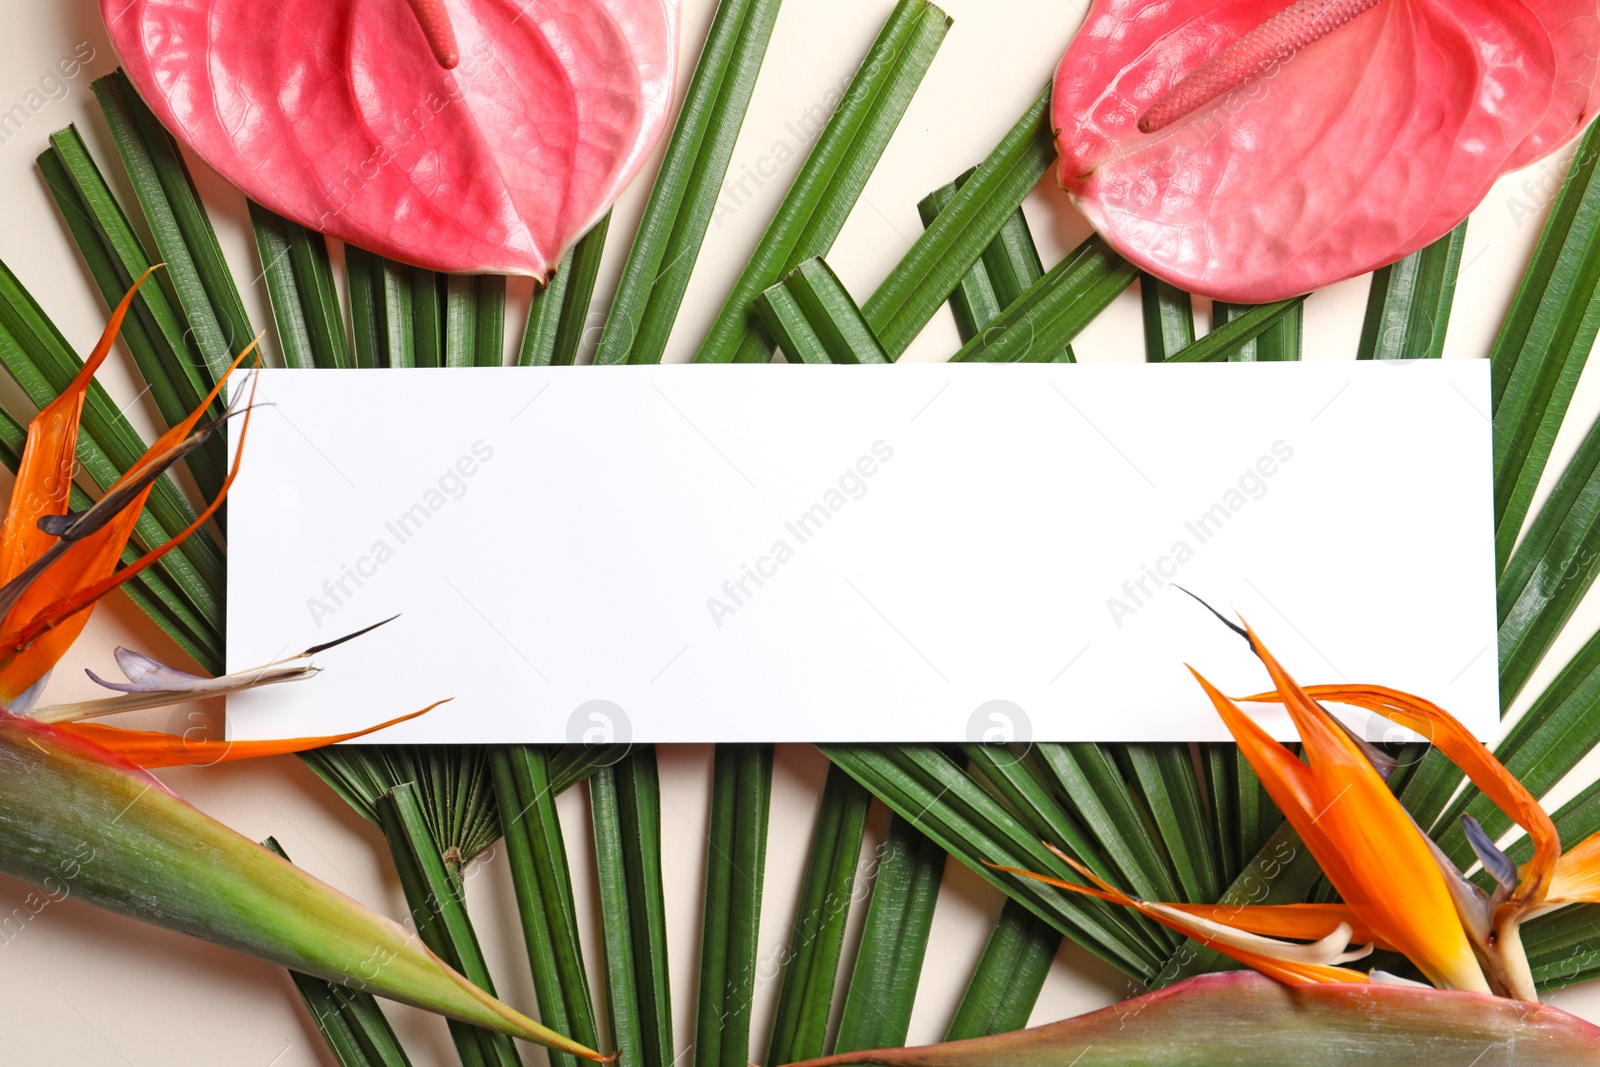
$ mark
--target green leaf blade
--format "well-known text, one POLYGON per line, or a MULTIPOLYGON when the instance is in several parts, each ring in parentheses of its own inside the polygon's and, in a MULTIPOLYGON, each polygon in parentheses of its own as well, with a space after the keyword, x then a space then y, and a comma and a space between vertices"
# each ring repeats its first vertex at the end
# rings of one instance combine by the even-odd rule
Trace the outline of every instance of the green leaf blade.
POLYGON ((1246 345, 1258 338, 1286 316, 1293 314, 1306 297, 1295 297, 1283 301, 1255 306, 1219 325, 1204 337, 1168 356, 1165 363, 1210 362, 1227 360, 1246 345))
MULTIPOLYGON (((581 951, 575 901, 564 838, 550 784, 548 755, 542 746, 518 745, 495 748, 489 758, 500 821, 542 1023, 590 1048, 599 1048, 598 1029, 581 951)), ((551 1067, 578 1067, 580 1060, 568 1053, 548 1050, 551 1067)))
POLYGON ((830 766, 821 793, 818 815, 807 859, 794 920, 790 926, 766 1063, 785 1064, 813 1058, 823 1054, 838 969, 842 958, 845 926, 848 919, 871 794, 837 767, 830 766))
POLYGON ((1072 339, 1137 278, 1137 270, 1095 235, 1087 240, 1025 291, 996 319, 951 357, 951 362, 1055 362, 1068 347, 1072 339))
POLYGON ((595 363, 659 363, 721 190, 731 156, 770 38, 781 0, 720 0, 651 191, 598 346, 595 363))
POLYGON ((873 864, 871 892, 856 958, 852 967, 833 1052, 837 1053, 905 1045, 947 854, 903 818, 895 814, 873 864))
POLYGON ((1191 295, 1145 272, 1140 277, 1140 289, 1147 362, 1160 363, 1195 341, 1195 332, 1191 295))
POLYGON ((604 960, 609 995, 612 1047, 620 1052, 620 1067, 670 1067, 675 1062, 665 899, 662 877, 661 802, 659 775, 654 748, 646 746, 599 770, 588 780, 605 947, 604 960))
POLYGON ((764 883, 768 817, 770 812, 773 753, 771 745, 718 745, 714 751, 711 814, 707 828, 708 847, 695 1025, 696 1067, 748 1067, 762 892, 764 883))
POLYGON ((1048 87, 1022 116, 862 307, 864 316, 890 357, 897 359, 969 272, 1056 157, 1048 115, 1049 93, 1048 87))
POLYGON ((1063 938, 1060 932, 1016 901, 1009 899, 1004 904, 955 1011, 943 1040, 954 1041, 1023 1029, 1027 1024, 1063 938))
POLYGON ((943 40, 951 21, 940 10, 924 0, 900 0, 861 64, 719 312, 697 354, 696 362, 765 362, 771 354, 761 337, 751 331, 751 306, 756 296, 807 260, 827 254, 943 40))
POLYGON ((1468 224, 1465 220, 1452 231, 1430 245, 1374 272, 1357 355, 1360 360, 1389 360, 1441 358, 1468 224))
POLYGON ((1506 566, 1600 324, 1600 304, 1594 297, 1600 281, 1600 181, 1596 181, 1600 149, 1600 130, 1591 127, 1579 142, 1530 262, 1491 352, 1491 384, 1494 415, 1494 470, 1497 567, 1506 566))

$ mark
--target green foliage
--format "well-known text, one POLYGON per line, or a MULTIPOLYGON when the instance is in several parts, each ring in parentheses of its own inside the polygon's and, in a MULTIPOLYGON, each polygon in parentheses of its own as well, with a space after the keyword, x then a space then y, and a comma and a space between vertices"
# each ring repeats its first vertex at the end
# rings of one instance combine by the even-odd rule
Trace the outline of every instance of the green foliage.
POLYGON ((944 850, 898 815, 892 817, 884 840, 864 873, 871 877, 870 897, 835 1041, 834 1052, 898 1046, 905 1044, 947 855, 944 850))
POLYGON ((1022 116, 985 161, 980 164, 862 307, 864 316, 892 358, 898 358, 990 246, 1055 158, 1048 116, 1049 92, 1047 88, 1022 116))
POLYGON ((1040 787, 1027 780, 1028 770, 1002 751, 987 766, 996 778, 1009 769, 1006 780, 1013 786, 1012 804, 997 797, 947 753, 926 744, 887 747, 823 745, 825 754, 924 834, 1097 955, 1142 981, 1154 977, 1157 966, 1173 946, 1170 936, 1140 916, 1089 898, 1063 893, 1036 882, 1004 874, 988 865, 995 864, 1041 872, 1069 881, 1076 875, 1040 843, 1045 833, 1082 856, 1088 842, 1040 787), (1036 800, 1040 806, 1026 813, 1016 811, 1015 798, 1023 796, 1036 800))
MULTIPOLYGON (((715 749, 692 1040, 697 1067, 745 1067, 755 1051, 771 1062, 905 1041, 947 858, 966 864, 1007 896, 947 1032, 952 1040, 1024 1025, 1064 934, 1142 985, 1157 986, 1228 963, 1137 914, 995 870, 996 863, 1078 880, 1040 841, 1057 845, 1118 885, 1149 899, 1265 903, 1325 898, 1316 866, 1233 745, 1034 744, 1030 746, 820 746, 831 763, 779 980, 774 1028, 759 1051, 751 1033, 774 749, 734 744, 715 749), (860 862, 874 806, 888 818, 882 846, 860 862), (853 959, 844 933, 855 916, 863 932, 853 959)), ((1020 206, 1053 161, 1046 92, 1021 116, 988 157, 918 204, 925 231, 874 292, 858 304, 824 260, 942 41, 949 20, 923 0, 903 0, 893 11, 729 295, 696 358, 709 361, 766 360, 773 344, 793 363, 891 363, 947 303, 963 339, 956 361, 1073 361, 1072 339, 1137 279, 1149 363, 1299 359, 1304 297, 1254 307, 1215 304, 1213 330, 1197 338, 1191 296, 1137 270, 1094 236, 1046 271, 1020 206)), ((541 1016, 564 1034, 620 1052, 622 1067, 671 1067, 676 1064, 662 878, 661 791, 653 748, 564 746, 341 747, 307 755, 307 763, 358 812, 384 830, 420 936, 486 989, 491 981, 462 903, 462 869, 503 834, 541 1016), (593 846, 599 888, 599 939, 582 943, 568 850, 593 846), (586 783, 592 841, 567 841, 553 802, 562 789, 586 783), (601 962, 605 989, 589 990, 585 954, 601 962)), ((1543 507, 1523 522, 1600 322, 1600 192, 1594 179, 1600 136, 1592 129, 1581 145, 1492 354, 1502 700, 1511 703, 1594 581, 1600 525, 1600 425, 1591 430, 1543 507)), ((180 152, 119 74, 95 86, 133 201, 122 204, 75 130, 56 133, 38 165, 90 282, 109 307, 156 258, 168 265, 136 302, 123 337, 163 421, 184 415, 254 332, 180 152)), ((251 204, 255 240, 281 362, 304 368, 480 367, 500 365, 506 337, 504 278, 444 276, 345 247, 346 319, 325 237, 251 204)), ((657 363, 672 332, 778 12, 777 0, 724 0, 718 6, 599 339, 596 363, 657 363)), ((1466 225, 1373 276, 1358 359, 1436 358, 1442 350, 1466 225)), ((1496 753, 1541 796, 1600 742, 1600 635, 1590 640, 1507 733, 1496 753)), ((207 671, 222 668, 225 582, 220 538, 203 531, 127 587, 130 597, 207 671)), ((514 362, 522 366, 574 365, 586 351, 595 285, 610 235, 608 215, 566 255, 523 322, 514 362)), ((0 263, 0 361, 34 406, 49 402, 82 365, 19 280, 0 263)), ((1410 810, 1458 863, 1470 856, 1458 817, 1471 813, 1495 836, 1509 825, 1440 755, 1424 755, 1392 781, 1410 810)), ((297 976, 300 993, 341 1065, 403 1065, 406 1056, 371 998, 297 976)), ((1586 907, 1531 921, 1524 934, 1539 982, 1553 986, 1600 975, 1600 936, 1586 907)), ((88 480, 103 491, 145 446, 98 384, 87 398, 80 455, 88 480)), ((160 479, 124 560, 182 530, 196 510, 172 477, 160 479)), ((1600 785, 1567 803, 1554 817, 1569 841, 1600 829, 1600 785)), ((460 1025, 452 1029, 464 1064, 514 1063, 509 1043, 460 1025)), ((221 447, 195 456, 188 470, 202 494, 221 483, 221 447)), ((0 411, 0 461, 19 462, 24 421, 0 411)))
POLYGON ((609 211, 567 254, 546 286, 535 294, 516 362, 522 366, 573 365, 583 342, 594 288, 610 224, 609 211))
POLYGON ((826 262, 818 258, 804 261, 782 281, 755 297, 754 309, 769 338, 781 348, 787 360, 806 363, 881 364, 890 361, 856 305, 826 262))
POLYGON ((1161 363, 1196 340, 1191 295, 1147 273, 1142 273, 1139 279, 1147 362, 1161 363))
MULTIPOLYGON (((969 342, 1044 275, 1044 269, 1020 206, 1006 219, 995 238, 949 296, 948 302, 963 342, 969 342)), ((955 200, 959 191, 975 173, 974 168, 931 193, 918 203, 919 215, 925 228, 932 226, 938 215, 955 200)), ((1062 352, 1065 362, 1073 362, 1070 346, 1062 352)))
POLYGON ((952 362, 1061 362, 1071 340, 1135 280, 1138 271, 1096 235, 1088 239, 1056 266, 1032 284, 951 358, 952 362))
MULTIPOLYGON (((451 869, 441 857, 441 846, 428 829, 428 821, 413 785, 404 782, 383 793, 376 802, 377 821, 386 836, 416 933, 430 950, 479 987, 493 996, 494 986, 466 910, 463 883, 459 872, 451 869)), ((464 1067, 518 1067, 520 1060, 512 1038, 450 1019, 449 1027, 464 1067)))
MULTIPOLYGON (((1164 362, 1205 362, 1233 360, 1239 353, 1257 350, 1250 347, 1287 317, 1298 316, 1298 310, 1305 297, 1297 297, 1273 303, 1253 306, 1236 314, 1229 314, 1219 319, 1213 330, 1198 340, 1169 354, 1164 362)), ((1273 352, 1284 352, 1287 346, 1298 347, 1299 328, 1293 326, 1270 347, 1273 352)))
POLYGON ((751 1026, 758 960, 758 939, 770 810, 773 750, 771 745, 718 745, 715 752, 710 816, 707 828, 707 851, 695 1023, 696 1067, 747 1067, 751 1060, 751 1026))
POLYGON ((301 758, 356 811, 371 822, 378 823, 378 804, 384 792, 404 783, 416 791, 432 837, 440 843, 440 856, 447 856, 457 872, 496 841, 501 832, 488 775, 490 757, 482 746, 339 746, 305 752, 301 758))
POLYGON ((1572 162, 1491 354, 1494 435, 1495 505, 1497 565, 1505 568, 1600 325, 1600 194, 1596 167, 1600 157, 1600 128, 1591 126, 1571 155, 1572 162))
MULTIPOLYGON (((1302 332, 1303 305, 1295 303, 1257 334, 1244 341, 1224 357, 1233 362, 1270 362, 1293 361, 1300 359, 1302 332)), ((1232 322, 1245 316, 1256 305, 1239 305, 1218 301, 1213 304, 1214 332, 1232 322)))
POLYGON ((1499 617, 1500 694, 1503 704, 1515 699, 1595 579, 1600 548, 1600 424, 1599 420, 1589 430, 1506 565, 1497 590, 1499 617))
POLYGON ((781 0, 722 0, 718 6, 657 174, 596 354, 596 363, 657 363, 661 359, 709 223, 771 34, 781 0))
MULTIPOLYGON (((577 913, 562 829, 555 808, 555 795, 551 787, 549 755, 542 746, 520 745, 496 748, 489 756, 501 825, 540 1011, 541 1023, 591 1048, 598 1048, 598 1029, 579 941, 577 913)), ((566 1052, 548 1051, 551 1067, 577 1067, 581 1061, 566 1052)))
POLYGON ((695 360, 702 362, 767 362, 771 350, 752 329, 751 301, 803 261, 827 254, 942 42, 951 22, 940 9, 922 0, 901 0, 868 52, 726 300, 695 360))
POLYGON ((1007 899, 974 969, 945 1036, 946 1042, 1020 1029, 1026 1025, 1062 940, 1062 934, 1014 899, 1007 899))
MULTIPOLYGON (((35 406, 42 408, 67 388, 83 365, 57 329, 7 266, 0 262, 0 362, 35 406)), ((221 671, 222 660, 224 569, 220 548, 207 531, 200 530, 155 566, 174 592, 173 610, 184 617, 167 632, 200 653, 199 662, 209 670, 221 671)), ((90 480, 103 491, 135 463, 147 447, 101 386, 92 382, 85 400, 77 456, 90 480)), ((157 480, 136 526, 133 540, 147 551, 167 541, 193 521, 196 514, 169 473, 157 480)))
POLYGON ((604 960, 612 1030, 612 1048, 619 1050, 621 1067, 671 1067, 677 1056, 674 1044, 661 854, 661 796, 655 749, 645 746, 594 772, 589 789, 604 941, 604 960))
POLYGON ((838 970, 843 954, 845 926, 849 915, 871 794, 835 767, 830 767, 822 792, 796 912, 782 951, 783 969, 766 1063, 783 1064, 816 1057, 823 1053, 838 970))
POLYGON ((1368 305, 1356 358, 1360 359, 1394 360, 1398 359, 1439 358, 1442 354, 1467 225, 1465 220, 1451 232, 1425 248, 1373 273, 1368 305))
POLYGON ((263 276, 266 281, 285 365, 295 368, 341 369, 354 366, 343 324, 326 238, 251 201, 250 209, 263 276))

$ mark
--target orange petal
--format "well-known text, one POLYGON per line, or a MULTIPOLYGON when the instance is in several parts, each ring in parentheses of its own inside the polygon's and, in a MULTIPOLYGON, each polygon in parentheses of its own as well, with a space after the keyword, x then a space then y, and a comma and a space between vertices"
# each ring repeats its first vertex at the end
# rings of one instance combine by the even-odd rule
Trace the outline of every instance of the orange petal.
MULTIPOLYGON (((1492 802, 1527 831, 1535 847, 1534 857, 1522 867, 1520 884, 1504 906, 1523 907, 1544 900, 1560 856, 1560 840, 1552 820, 1525 786, 1503 766, 1493 753, 1447 711, 1422 698, 1380 685, 1316 685, 1303 690, 1310 699, 1342 703, 1377 713, 1425 737, 1455 763, 1492 802)), ((1259 694, 1246 700, 1278 700, 1277 694, 1259 694)))
MULTIPOLYGON (((0 670, 0 698, 8 698, 26 689, 58 661, 81 632, 95 601, 155 562, 209 520, 220 505, 237 474, 249 417, 247 413, 234 463, 216 497, 183 531, 119 571, 115 569, 149 492, 148 488, 102 528, 70 549, 21 595, 4 619, 0 650, 5 665, 0 670)), ((107 490, 112 491, 138 478, 151 464, 187 437, 235 369, 257 349, 255 340, 241 354, 190 416, 161 435, 144 455, 107 490)))
POLYGON ((417 717, 445 702, 439 701, 427 707, 360 730, 336 735, 256 741, 213 741, 200 737, 124 729, 91 722, 59 723, 56 728, 64 734, 90 742, 114 753, 139 767, 208 766, 222 762, 299 752, 357 738, 417 717))
MULTIPOLYGON (((1246 632, 1296 726, 1304 746, 1312 804, 1290 797, 1287 807, 1257 767, 1258 774, 1345 901, 1378 938, 1404 952, 1437 986, 1488 992, 1487 982, 1459 919, 1447 885, 1426 839, 1369 761, 1339 725, 1288 674, 1247 626, 1246 632)), ((1217 692, 1212 703, 1233 705, 1217 692)))
POLYGON ((104 333, 70 385, 29 423, 27 437, 4 523, 0 528, 0 586, 11 580, 54 543, 56 538, 38 529, 39 518, 66 513, 76 462, 75 448, 83 403, 91 380, 111 349, 137 290, 155 268, 151 268, 138 278, 113 311, 104 333))
POLYGON ((1349 884, 1355 879, 1336 848, 1323 832, 1314 815, 1322 808, 1310 769, 1241 710, 1225 695, 1191 667, 1191 672, 1208 696, 1267 792, 1279 809, 1283 812, 1334 884, 1349 884))
POLYGON ((1550 903, 1600 903, 1600 832, 1596 832, 1563 855, 1557 863, 1546 901, 1550 903))
MULTIPOLYGON (((1056 852, 1094 885, 1086 886, 1013 867, 989 864, 992 868, 1140 911, 1153 920, 1266 975, 1290 985, 1326 983, 1366 983, 1368 976, 1354 969, 1293 958, 1295 954, 1304 952, 1307 947, 1283 943, 1280 956, 1266 938, 1254 938, 1247 932, 1238 937, 1229 937, 1222 930, 1231 926, 1226 919, 1190 915, 1187 906, 1146 902, 1126 894, 1100 879, 1075 860, 1056 852)), ((1206 908, 1218 908, 1214 905, 1202 905, 1206 908)))

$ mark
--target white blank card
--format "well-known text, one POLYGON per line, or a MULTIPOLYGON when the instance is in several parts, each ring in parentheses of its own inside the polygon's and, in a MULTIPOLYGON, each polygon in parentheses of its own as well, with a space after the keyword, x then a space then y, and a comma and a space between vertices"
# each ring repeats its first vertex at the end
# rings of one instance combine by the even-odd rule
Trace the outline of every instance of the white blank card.
MULTIPOLYGON (((229 500, 228 668, 266 662, 397 614, 395 622, 318 657, 318 677, 229 698, 230 737, 261 738, 348 731, 450 697, 437 711, 374 736, 386 742, 1210 740, 1228 736, 1184 663, 1238 695, 1269 684, 1245 644, 1178 587, 1246 618, 1300 682, 1369 681, 1418 692, 1449 708, 1484 737, 1498 724, 1487 361, 1421 361, 1404 364, 689 366, 263 372, 242 471, 229 500)), ((1294 736, 1279 711, 1254 710, 1280 738, 1294 736)), ((1379 739, 1385 724, 1350 720, 1379 739)))

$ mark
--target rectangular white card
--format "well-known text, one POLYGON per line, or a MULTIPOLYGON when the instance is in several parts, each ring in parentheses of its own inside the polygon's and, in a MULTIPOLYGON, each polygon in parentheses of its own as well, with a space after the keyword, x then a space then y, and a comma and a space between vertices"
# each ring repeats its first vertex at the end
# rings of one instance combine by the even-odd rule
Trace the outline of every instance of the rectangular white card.
MULTIPOLYGON (((1371 681, 1425 694, 1487 736, 1498 724, 1487 362, 1341 363, 1134 365, 687 366, 263 372, 242 470, 229 502, 228 664, 231 671, 275 659, 399 613, 389 626, 319 656, 320 676, 230 698, 230 737, 261 738, 348 731, 448 697, 454 702, 376 736, 387 742, 733 741, 1209 740, 1228 736, 1184 663, 1236 695, 1268 687, 1247 646, 1177 587, 1245 617, 1301 682, 1371 681)), ((1260 705, 1260 717, 1281 737, 1294 736, 1280 712, 1260 705)))

